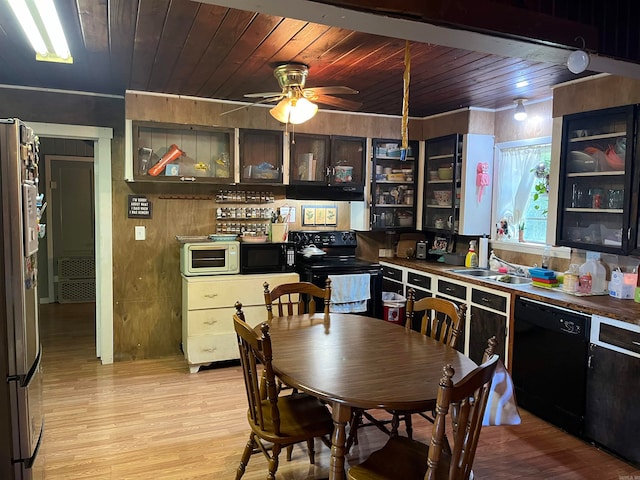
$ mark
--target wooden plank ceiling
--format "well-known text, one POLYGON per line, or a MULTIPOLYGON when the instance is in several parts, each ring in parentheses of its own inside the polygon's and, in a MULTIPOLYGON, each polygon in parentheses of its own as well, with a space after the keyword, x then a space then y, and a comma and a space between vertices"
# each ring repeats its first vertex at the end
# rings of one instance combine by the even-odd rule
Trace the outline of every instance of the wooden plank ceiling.
MULTIPOLYGON (((75 59, 72 65, 37 62, 6 1, 0 2, 0 84, 6 84, 122 95, 128 89, 240 101, 246 101, 245 94, 280 90, 272 71, 276 65, 292 61, 304 63, 310 67, 306 87, 344 85, 359 90, 359 94, 344 97, 361 103, 357 111, 382 114, 401 115, 405 41, 296 20, 232 9, 185 0, 55 0, 75 59)), ((495 56, 423 43, 411 43, 411 61, 410 116, 421 117, 470 106, 494 109, 512 105, 515 98, 523 97, 533 100, 551 96, 551 85, 578 78, 562 66, 495 56), (526 80, 530 84, 518 89, 515 83, 526 80)))

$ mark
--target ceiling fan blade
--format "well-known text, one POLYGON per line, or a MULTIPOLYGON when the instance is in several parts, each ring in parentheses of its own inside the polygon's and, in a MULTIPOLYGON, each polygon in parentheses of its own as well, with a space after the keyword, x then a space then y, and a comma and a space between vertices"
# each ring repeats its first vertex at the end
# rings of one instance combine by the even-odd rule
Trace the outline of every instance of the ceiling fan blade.
POLYGON ((260 104, 272 102, 276 100, 279 100, 279 97, 275 98, 267 98, 257 102, 252 103, 247 105, 243 105, 233 109, 220 113, 220 117, 221 116, 231 113, 260 104))
POLYGON ((346 94, 358 94, 360 91, 344 86, 326 86, 324 87, 317 87, 305 88, 303 91, 306 97, 306 92, 312 92, 313 95, 323 95, 346 94))
POLYGON ((280 92, 263 92, 261 93, 257 93, 245 94, 244 97, 249 98, 271 97, 282 97, 284 93, 280 92))
POLYGON ((360 102, 353 101, 327 95, 320 95, 315 98, 314 97, 313 101, 324 104, 347 110, 357 110, 363 104, 360 102))

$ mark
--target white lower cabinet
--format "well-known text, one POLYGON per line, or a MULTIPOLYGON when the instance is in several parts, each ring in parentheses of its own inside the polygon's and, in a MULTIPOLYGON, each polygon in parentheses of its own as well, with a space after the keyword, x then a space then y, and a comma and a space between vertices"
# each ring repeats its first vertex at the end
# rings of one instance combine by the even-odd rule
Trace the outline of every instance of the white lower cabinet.
POLYGON ((281 284, 299 281, 299 275, 295 273, 280 273, 282 274, 229 275, 190 277, 182 276, 182 348, 191 372, 196 373, 201 366, 217 362, 239 358, 238 349, 232 320, 237 300, 242 303, 246 321, 253 326, 266 320, 266 308, 264 304, 263 283, 268 282, 271 289, 281 284))

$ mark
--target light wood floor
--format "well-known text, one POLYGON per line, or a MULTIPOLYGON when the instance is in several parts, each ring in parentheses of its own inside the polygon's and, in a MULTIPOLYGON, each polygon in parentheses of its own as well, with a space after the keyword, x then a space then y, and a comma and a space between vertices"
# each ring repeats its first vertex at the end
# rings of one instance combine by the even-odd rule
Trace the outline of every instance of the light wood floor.
MULTIPOLYGON (((103 367, 95 357, 94 304, 42 305, 42 329, 44 385, 45 435, 40 454, 46 480, 97 479, 233 479, 240 456, 248 437, 244 388, 240 368, 236 365, 189 374, 184 358, 178 356, 153 360, 121 362, 103 367)), ((640 480, 639 470, 565 433, 525 412, 521 412, 524 424, 514 427, 485 427, 482 432, 474 469, 476 479, 591 479, 640 480)), ((329 450, 318 442, 315 466, 309 465, 306 450, 296 445, 293 460, 288 463, 283 457, 277 474, 280 480, 295 480, 327 478, 329 450)), ((361 430, 359 446, 352 449, 350 460, 356 462, 385 441, 385 436, 372 427, 361 430)), ((261 455, 252 458, 243 479, 249 480, 266 478, 266 463, 261 455)), ((416 419, 415 438, 428 439, 431 425, 416 419)))

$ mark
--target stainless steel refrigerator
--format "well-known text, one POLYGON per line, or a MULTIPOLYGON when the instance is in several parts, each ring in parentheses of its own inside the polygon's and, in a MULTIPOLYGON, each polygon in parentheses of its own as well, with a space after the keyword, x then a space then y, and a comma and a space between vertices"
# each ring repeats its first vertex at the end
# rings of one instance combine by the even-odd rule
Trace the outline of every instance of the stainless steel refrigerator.
POLYGON ((40 204, 42 199, 38 194, 38 140, 29 126, 16 119, 0 119, 0 271, 0 308, 2 312, 2 321, 0 325, 0 388, 0 479, 32 479, 41 477, 37 455, 43 433, 44 421, 42 410, 42 378, 40 366, 42 354, 39 331, 39 301, 37 287, 37 257, 39 234, 38 222, 41 211, 40 204))

